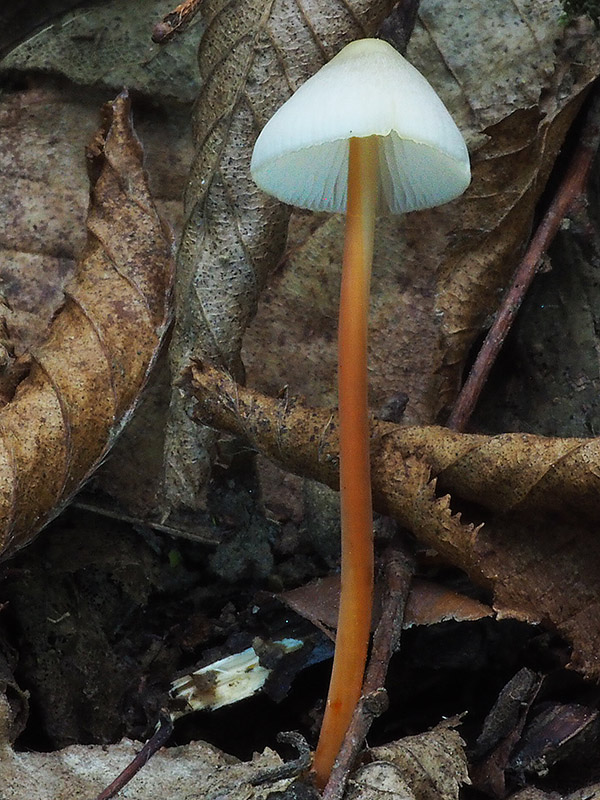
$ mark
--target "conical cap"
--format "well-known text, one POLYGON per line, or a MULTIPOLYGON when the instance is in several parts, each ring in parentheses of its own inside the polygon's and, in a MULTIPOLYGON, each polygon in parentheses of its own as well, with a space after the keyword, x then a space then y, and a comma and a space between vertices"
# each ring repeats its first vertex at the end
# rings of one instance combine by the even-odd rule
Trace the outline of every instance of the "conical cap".
POLYGON ((387 42, 375 39, 362 39, 348 45, 295 92, 267 123, 256 142, 251 164, 252 177, 261 189, 287 203, 304 208, 342 212, 346 211, 349 138, 380 135, 380 169, 381 203, 395 214, 440 205, 462 194, 470 182, 470 169, 467 149, 461 134, 449 113, 427 80, 387 42))

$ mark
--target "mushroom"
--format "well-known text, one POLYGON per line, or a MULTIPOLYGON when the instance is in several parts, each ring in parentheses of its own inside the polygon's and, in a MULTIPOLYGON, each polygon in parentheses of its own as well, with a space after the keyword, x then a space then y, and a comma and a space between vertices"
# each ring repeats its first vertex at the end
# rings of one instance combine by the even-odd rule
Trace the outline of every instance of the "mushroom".
POLYGON ((373 589, 372 511, 369 456, 367 349, 369 290, 377 207, 397 214, 440 205, 462 194, 471 180, 467 148, 455 123, 428 81, 389 44, 379 39, 361 39, 346 46, 293 94, 265 125, 256 142, 251 163, 251 175, 262 190, 288 204, 315 210, 347 213, 338 331, 338 383, 342 546, 340 606, 333 668, 326 708, 313 768, 317 786, 324 787, 361 693, 369 639, 373 589))

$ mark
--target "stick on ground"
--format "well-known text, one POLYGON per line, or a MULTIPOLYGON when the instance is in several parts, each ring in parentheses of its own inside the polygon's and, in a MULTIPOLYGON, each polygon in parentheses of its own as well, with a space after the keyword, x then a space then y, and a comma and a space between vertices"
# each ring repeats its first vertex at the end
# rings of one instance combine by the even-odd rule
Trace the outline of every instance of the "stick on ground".
POLYGON ((504 297, 500 308, 458 397, 447 423, 448 428, 464 432, 490 371, 511 328, 524 297, 536 273, 539 263, 558 231, 562 221, 571 208, 578 202, 585 191, 590 169, 600 143, 600 91, 596 89, 592 98, 582 132, 573 157, 562 182, 528 247, 526 252, 516 271, 511 285, 504 297))

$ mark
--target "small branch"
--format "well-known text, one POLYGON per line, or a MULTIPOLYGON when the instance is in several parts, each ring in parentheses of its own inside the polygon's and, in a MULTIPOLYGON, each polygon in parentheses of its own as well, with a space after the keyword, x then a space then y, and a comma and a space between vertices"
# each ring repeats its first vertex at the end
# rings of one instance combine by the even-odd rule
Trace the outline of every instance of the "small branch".
POLYGON ((565 216, 585 191, 589 172, 600 142, 600 93, 596 90, 593 94, 581 137, 565 176, 551 204, 541 222, 513 278, 512 284, 505 295, 494 322, 486 337, 468 377, 458 397, 447 423, 448 428, 458 431, 464 431, 491 369, 505 340, 539 265, 541 259, 554 238, 565 216))
POLYGON ((372 651, 367 670, 361 698, 353 716, 343 744, 335 763, 328 782, 323 793, 323 800, 341 800, 344 792, 349 773, 362 747, 373 721, 387 709, 387 695, 384 686, 391 656, 398 650, 402 628, 406 603, 414 570, 413 559, 403 552, 390 547, 384 555, 384 577, 385 583, 382 613, 374 635, 372 651))
POLYGON ((278 733, 276 738, 279 743, 289 744, 295 748, 298 754, 297 758, 283 763, 275 767, 272 767, 262 770, 254 775, 249 781, 251 785, 256 786, 266 783, 271 783, 282 779, 295 777, 307 771, 310 766, 312 758, 311 752, 307 742, 303 736, 297 732, 293 731, 278 733))
POLYGON ((135 757, 112 783, 97 795, 96 800, 109 800, 115 796, 141 769, 148 761, 160 748, 164 746, 171 736, 173 729, 173 721, 171 715, 165 711, 161 711, 157 729, 153 735, 146 743, 135 757))
POLYGON ((178 33, 182 33, 199 11, 202 0, 185 0, 172 11, 169 13, 159 22, 155 24, 152 33, 152 41, 161 44, 170 40, 178 33))

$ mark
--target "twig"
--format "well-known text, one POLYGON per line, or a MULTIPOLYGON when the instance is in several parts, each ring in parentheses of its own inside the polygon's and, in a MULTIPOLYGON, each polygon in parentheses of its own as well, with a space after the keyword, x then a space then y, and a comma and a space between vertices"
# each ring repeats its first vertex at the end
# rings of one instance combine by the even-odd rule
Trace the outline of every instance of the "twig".
POLYGON ((512 284, 506 294, 493 324, 488 333, 458 397, 447 423, 448 428, 459 431, 465 429, 490 371, 511 327, 544 253, 548 248, 557 232, 564 217, 584 193, 591 165, 600 144, 600 93, 596 88, 591 100, 579 143, 562 182, 528 247, 526 252, 515 273, 512 284))
POLYGON ((157 729, 153 735, 146 743, 135 757, 112 783, 97 795, 96 800, 109 800, 115 796, 141 769, 158 750, 165 745, 172 733, 173 729, 173 721, 171 715, 164 710, 160 712, 157 729))
POLYGON ((164 43, 183 31, 198 12, 202 0, 185 0, 169 13, 159 22, 155 24, 152 34, 152 40, 156 43, 164 43))
POLYGON ((361 699, 355 711, 343 744, 323 793, 323 800, 341 800, 344 792, 349 772, 358 755, 374 719, 387 709, 387 695, 384 686, 390 659, 399 646, 406 602, 414 569, 412 558, 402 551, 391 547, 384 553, 384 570, 385 582, 382 613, 374 635, 372 651, 366 673, 361 699))
POLYGON ((249 781, 251 785, 256 786, 266 783, 274 782, 282 779, 295 777, 306 771, 309 767, 311 762, 311 752, 308 744, 302 735, 294 731, 278 733, 276 738, 279 743, 285 743, 291 745, 296 749, 298 754, 297 758, 283 763, 275 767, 268 768, 256 773, 249 781))

